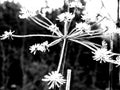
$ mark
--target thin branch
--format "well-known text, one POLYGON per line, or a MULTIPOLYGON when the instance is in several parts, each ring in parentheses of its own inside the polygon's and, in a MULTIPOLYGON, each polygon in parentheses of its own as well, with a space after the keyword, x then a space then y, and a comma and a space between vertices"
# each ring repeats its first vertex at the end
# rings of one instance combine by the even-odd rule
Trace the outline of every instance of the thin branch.
POLYGON ((102 35, 105 31, 104 32, 100 32, 100 28, 99 30, 95 30, 88 33, 81 34, 80 32, 74 33, 68 36, 70 38, 91 38, 102 37, 102 35), (93 34, 92 35, 92 33, 93 33, 93 34), (95 37, 95 35, 96 35, 96 36, 95 37), (98 37, 98 35, 99 35, 99 36, 98 37))
POLYGON ((58 36, 51 35, 39 34, 31 34, 29 35, 12 35, 12 37, 22 38, 31 37, 46 37, 57 38, 61 38, 58 36))
POLYGON ((49 27, 51 25, 48 25, 48 24, 37 17, 34 17, 36 20, 40 22, 49 27))
MULTIPOLYGON (((70 36, 72 33, 76 33, 77 32, 77 28, 73 28, 69 34, 70 36)), ((99 23, 105 19, 107 17, 103 17, 102 19, 90 26, 93 26, 99 23)))
POLYGON ((53 24, 48 18, 39 13, 39 14, 51 24, 53 24))
POLYGON ((48 31, 49 29, 50 28, 46 26, 37 21, 33 18, 30 18, 30 19, 40 26, 42 26, 42 27, 47 29, 48 31))
POLYGON ((97 51, 95 49, 84 43, 77 40, 71 39, 68 40, 75 42, 84 46, 88 48, 93 51, 97 51))
POLYGON ((102 5, 106 11, 111 20, 116 24, 116 23, 112 18, 111 16, 107 10, 103 2, 103 0, 101 0, 102 5))
MULTIPOLYGON (((50 25, 49 25, 36 17, 34 18, 29 18, 32 20, 37 24, 40 26, 42 26, 42 27, 47 29, 47 30, 51 31, 49 27, 52 25, 50 25), (35 19, 36 19, 36 20, 35 21, 35 19), (40 22, 41 22, 41 23, 40 24, 40 22)), ((53 31, 51 32, 56 33, 57 36, 62 36, 62 34, 60 30, 58 30, 58 32, 53 31)), ((55 24, 51 24, 53 25, 55 24)))
POLYGON ((96 38, 100 38, 105 37, 103 35, 99 34, 94 34, 97 36, 89 35, 90 36, 87 35, 83 37, 79 37, 77 36, 72 38, 77 39, 81 39, 79 38, 83 39, 87 39, 96 38))
POLYGON ((91 46, 97 49, 98 49, 98 47, 100 47, 101 49, 102 46, 98 44, 88 41, 84 40, 85 41, 81 41, 84 42, 86 44, 91 46), (95 46, 99 46, 97 47, 95 46))
POLYGON ((72 29, 68 35, 70 35, 76 31, 78 29, 76 27, 72 29))
POLYGON ((99 23, 105 19, 107 17, 103 17, 102 19, 96 22, 91 26, 93 26, 99 23))
POLYGON ((58 38, 60 39, 55 40, 48 45, 48 47, 54 46, 55 45, 59 43, 62 39, 63 38, 58 38))

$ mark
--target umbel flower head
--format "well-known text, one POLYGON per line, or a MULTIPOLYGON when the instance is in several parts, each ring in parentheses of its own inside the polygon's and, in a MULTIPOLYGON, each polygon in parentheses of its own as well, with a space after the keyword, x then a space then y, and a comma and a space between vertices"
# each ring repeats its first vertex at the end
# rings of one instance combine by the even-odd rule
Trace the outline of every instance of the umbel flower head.
POLYGON ((100 61, 100 64, 103 60, 103 62, 107 62, 108 61, 112 59, 110 58, 114 55, 113 54, 110 50, 107 50, 107 44, 105 40, 103 40, 102 43, 102 47, 97 49, 97 50, 93 52, 94 56, 93 55, 93 60, 100 61))
POLYGON ((53 71, 47 75, 46 74, 42 80, 43 81, 48 83, 49 87, 49 89, 54 89, 55 86, 59 87, 65 83, 66 83, 66 81, 63 76, 62 74, 57 71, 53 71))
POLYGON ((89 24, 80 22, 81 23, 76 23, 76 27, 78 31, 79 30, 86 32, 90 32, 91 28, 89 24))
POLYGON ((70 7, 72 8, 76 7, 79 8, 83 8, 83 6, 81 2, 79 1, 74 1, 70 3, 70 7))
POLYGON ((7 31, 4 32, 4 34, 2 34, 1 38, 2 36, 1 40, 4 40, 8 38, 8 39, 11 38, 12 40, 12 34, 16 31, 11 31, 11 29, 9 32, 7 31))
POLYGON ((105 48, 98 48, 95 52, 91 52, 94 54, 93 59, 93 60, 100 61, 100 64, 102 61, 105 62, 110 59, 112 53, 109 49, 109 51, 105 48))
POLYGON ((32 10, 34 11, 27 10, 26 8, 21 8, 21 11, 19 17, 23 19, 25 18, 32 17, 36 15, 37 15, 37 11, 32 10))
POLYGON ((67 21, 70 22, 68 21, 72 20, 75 16, 76 15, 68 12, 64 12, 66 13, 63 13, 59 15, 58 16, 58 20, 60 20, 60 22, 65 21, 63 22, 67 21))
POLYGON ((48 41, 46 41, 40 44, 37 44, 30 46, 29 51, 30 49, 31 53, 36 54, 36 51, 46 52, 44 51, 48 50, 48 41))
POLYGON ((120 56, 119 54, 116 58, 116 60, 114 60, 114 63, 118 65, 116 66, 120 66, 120 56))

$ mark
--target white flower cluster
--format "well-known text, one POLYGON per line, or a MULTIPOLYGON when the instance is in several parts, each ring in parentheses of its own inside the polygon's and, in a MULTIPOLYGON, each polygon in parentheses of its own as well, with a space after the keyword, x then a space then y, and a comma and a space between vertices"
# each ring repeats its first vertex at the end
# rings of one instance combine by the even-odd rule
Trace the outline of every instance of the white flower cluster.
POLYGON ((120 66, 120 54, 118 54, 114 53, 109 50, 109 52, 106 48, 102 48, 100 49, 99 49, 94 52, 91 52, 94 54, 93 59, 93 60, 100 61, 101 64, 103 60, 103 62, 108 62, 113 64, 117 64, 115 65, 120 66), (114 56, 117 58, 113 59, 113 57, 114 56))
POLYGON ((31 11, 24 8, 21 8, 20 14, 19 17, 23 19, 35 16, 36 14, 37 16, 37 11, 31 11))
POLYGON ((75 8, 75 7, 79 8, 83 8, 83 6, 81 2, 79 1, 74 1, 70 3, 70 8, 75 8))
POLYGON ((56 25, 57 24, 53 24, 51 25, 50 25, 48 29, 52 32, 57 34, 58 36, 62 36, 62 34, 59 29, 56 25))
POLYGON ((54 32, 59 29, 56 25, 57 24, 53 25, 55 24, 52 25, 49 27, 50 31, 54 32))
POLYGON ((85 23, 79 22, 81 23, 76 23, 76 27, 78 31, 79 30, 86 32, 89 32, 91 30, 91 26, 88 24, 84 22, 85 23))
POLYGON ((117 59, 113 62, 116 64, 118 65, 116 66, 120 66, 120 55, 119 55, 115 58, 117 59))
POLYGON ((59 87, 65 83, 66 83, 66 81, 61 73, 60 73, 56 71, 53 71, 47 75, 46 74, 42 80, 43 81, 48 83, 49 87, 49 89, 54 89, 55 86, 59 87))
POLYGON ((102 5, 101 0, 86 0, 86 2, 85 9, 84 9, 82 17, 85 21, 90 22, 96 22, 97 18, 97 15, 101 13, 100 12, 102 5))
POLYGON ((63 13, 57 16, 59 18, 57 19, 61 21, 59 22, 65 21, 63 22, 67 21, 69 22, 70 21, 75 17, 75 16, 76 15, 68 12, 64 12, 66 13, 63 13))
POLYGON ((8 38, 8 39, 11 38, 12 40, 12 36, 15 31, 10 31, 12 30, 8 31, 10 32, 6 31, 4 33, 3 35, 2 33, 1 40, 4 40, 8 38))
POLYGON ((30 46, 29 51, 30 49, 31 53, 33 53, 35 56, 36 52, 37 51, 46 52, 44 51, 48 50, 48 41, 46 41, 40 44, 37 44, 30 46))
POLYGON ((102 61, 105 62, 111 58, 111 56, 112 52, 107 50, 106 48, 98 48, 95 52, 91 52, 94 54, 93 59, 93 60, 100 61, 100 64, 102 61))
POLYGON ((120 64, 120 54, 114 53, 110 51, 112 50, 107 50, 107 43, 104 41, 102 41, 102 47, 97 49, 98 50, 93 51, 92 53, 94 54, 93 59, 93 60, 98 61, 100 61, 100 63, 105 62, 107 62, 115 64, 119 66, 120 64), (114 61, 113 56, 117 58, 115 59, 114 61))

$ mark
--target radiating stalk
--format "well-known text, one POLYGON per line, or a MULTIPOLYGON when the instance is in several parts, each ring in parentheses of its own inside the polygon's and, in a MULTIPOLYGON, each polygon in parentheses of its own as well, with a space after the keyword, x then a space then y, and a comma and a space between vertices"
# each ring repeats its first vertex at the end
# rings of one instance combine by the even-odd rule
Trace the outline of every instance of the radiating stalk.
POLYGON ((12 35, 12 37, 22 38, 33 37, 46 37, 55 38, 59 38, 59 36, 52 35, 40 34, 31 34, 29 35, 12 35))
POLYGON ((42 15, 41 13, 40 15, 52 25, 53 24, 47 17, 42 15))
POLYGON ((47 29, 48 31, 49 29, 50 28, 46 26, 37 21, 33 18, 30 18, 30 19, 40 26, 47 29))
POLYGON ((64 55, 65 51, 64 53, 65 49, 66 41, 66 37, 63 42, 63 44, 60 57, 58 66, 57 71, 58 73, 60 70, 61 66, 64 55))
POLYGON ((42 20, 36 17, 33 18, 35 19, 46 26, 49 26, 47 27, 51 26, 42 20))
POLYGON ((67 38, 66 38, 68 31, 68 25, 67 27, 68 23, 69 22, 65 21, 64 26, 64 31, 63 44, 60 57, 59 64, 57 70, 59 73, 63 59, 64 55, 66 52, 65 51, 66 43, 67 39, 66 41, 67 38))
POLYGON ((66 20, 64 23, 64 35, 66 36, 68 32, 68 25, 67 27, 68 23, 66 20))
POLYGON ((71 39, 70 40, 72 41, 82 45, 88 48, 93 51, 97 51, 95 49, 84 43, 77 40, 71 39))

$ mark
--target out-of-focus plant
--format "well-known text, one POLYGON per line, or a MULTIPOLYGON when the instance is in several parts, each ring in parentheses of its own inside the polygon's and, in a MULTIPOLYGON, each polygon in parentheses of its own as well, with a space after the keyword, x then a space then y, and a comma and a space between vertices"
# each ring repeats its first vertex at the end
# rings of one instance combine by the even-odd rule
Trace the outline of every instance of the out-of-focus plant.
POLYGON ((62 30, 55 24, 44 15, 38 11, 31 11, 24 8, 21 8, 21 12, 20 18, 26 18, 31 21, 32 21, 41 27, 42 27, 49 31, 50 34, 39 34, 19 35, 15 34, 14 35, 15 31, 6 31, 0 36, 1 38, 1 40, 8 39, 20 38, 35 37, 44 37, 53 38, 54 40, 50 42, 46 41, 41 43, 35 43, 35 45, 30 46, 29 51, 35 55, 37 51, 44 52, 50 52, 50 47, 54 46, 57 44, 62 43, 61 54, 60 52, 60 57, 57 69, 54 71, 52 71, 43 77, 42 81, 47 82, 49 89, 53 89, 57 86, 58 88, 65 83, 66 83, 66 80, 63 75, 63 71, 65 63, 65 57, 67 52, 66 48, 69 46, 68 41, 77 43, 78 44, 82 45, 90 49, 92 54, 93 54, 93 60, 98 61, 101 63, 104 62, 104 63, 107 62, 115 64, 118 66, 120 65, 120 54, 112 52, 112 51, 111 47, 109 50, 106 40, 106 39, 111 40, 111 35, 115 34, 113 33, 117 33, 118 29, 116 27, 116 23, 112 20, 103 3, 102 4, 102 0, 96 0, 99 1, 99 4, 93 0, 92 1, 90 0, 86 1, 86 4, 81 3, 79 0, 74 0, 76 1, 67 2, 68 6, 66 7, 68 7, 67 11, 64 12, 58 15, 56 19, 57 20, 61 23, 65 24, 64 25, 62 30), (94 39, 95 38, 101 38, 103 39, 101 43, 102 44, 98 44, 90 41, 90 39, 94 39), (76 16, 79 9, 80 9, 80 16, 82 17, 80 21, 78 22, 74 22, 74 20, 76 16), (95 4, 100 5, 95 7, 94 7, 93 4, 95 4), (43 18, 45 21, 39 18, 39 16, 43 18), (72 29, 70 29, 72 25, 73 26, 72 29))

